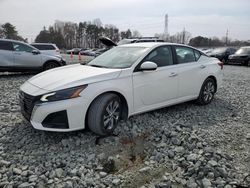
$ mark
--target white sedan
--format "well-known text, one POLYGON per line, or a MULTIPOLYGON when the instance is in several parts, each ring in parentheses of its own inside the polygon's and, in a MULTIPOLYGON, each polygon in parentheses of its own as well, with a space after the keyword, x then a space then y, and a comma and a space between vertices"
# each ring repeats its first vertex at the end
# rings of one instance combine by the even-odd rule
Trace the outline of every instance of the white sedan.
POLYGON ((223 65, 218 59, 209 57, 200 51, 191 47, 184 45, 168 43, 136 43, 115 47, 96 58, 86 65, 79 64, 62 67, 43 72, 33 77, 27 81, 21 86, 19 94, 22 114, 32 124, 35 129, 50 131, 66 132, 83 129, 87 126, 94 132, 100 135, 106 135, 112 133, 121 119, 125 119, 133 115, 192 100, 196 100, 200 104, 204 105, 210 103, 221 83, 223 65))

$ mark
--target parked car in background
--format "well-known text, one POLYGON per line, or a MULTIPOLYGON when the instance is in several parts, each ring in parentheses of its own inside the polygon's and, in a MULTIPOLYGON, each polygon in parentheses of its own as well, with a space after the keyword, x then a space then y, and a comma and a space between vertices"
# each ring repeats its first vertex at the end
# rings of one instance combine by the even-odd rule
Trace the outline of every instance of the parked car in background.
POLYGON ((47 43, 33 43, 30 45, 36 48, 41 52, 45 54, 58 56, 62 56, 60 55, 60 51, 59 48, 55 45, 57 44, 47 43))
POLYGON ((123 39, 117 43, 116 43, 107 37, 100 37, 99 39, 103 44, 109 48, 113 47, 114 46, 128 44, 134 43, 147 42, 164 42, 164 40, 162 40, 157 37, 143 37, 127 39, 123 39))
POLYGON ((207 53, 209 52, 205 53, 211 57, 215 57, 217 58, 225 64, 227 63, 228 59, 228 57, 236 52, 236 49, 231 47, 223 47, 219 48, 216 48, 209 53, 207 53))
POLYGON ((91 56, 95 56, 93 54, 95 50, 98 50, 96 49, 88 49, 80 51, 80 54, 82 55, 91 56))
POLYGON ((69 54, 73 53, 74 55, 78 55, 79 53, 82 49, 80 48, 74 48, 70 50, 67 50, 66 53, 69 54))
POLYGON ((42 53, 39 50, 32 46, 26 43, 18 41, 5 39, 0 39, 0 71, 32 71, 30 70, 35 71, 46 70, 65 65, 67 63, 60 57, 54 56, 42 53))
POLYGON ((235 54, 229 56, 229 63, 235 63, 243 65, 250 66, 250 46, 246 46, 248 47, 242 47, 238 50, 237 50, 235 54))
POLYGON ((215 94, 221 83, 221 80, 223 64, 218 59, 209 57, 200 51, 189 46, 170 43, 150 43, 137 43, 118 46, 107 51, 94 59, 85 65, 81 64, 65 66, 64 68, 51 70, 35 76, 24 83, 20 89, 20 97, 21 111, 24 117, 32 124, 34 128, 42 130, 64 132, 83 129, 87 126, 94 132, 100 135, 106 135, 112 133, 121 119, 125 119, 133 115, 191 100, 196 100, 199 104, 204 105, 208 104, 212 101, 215 94))

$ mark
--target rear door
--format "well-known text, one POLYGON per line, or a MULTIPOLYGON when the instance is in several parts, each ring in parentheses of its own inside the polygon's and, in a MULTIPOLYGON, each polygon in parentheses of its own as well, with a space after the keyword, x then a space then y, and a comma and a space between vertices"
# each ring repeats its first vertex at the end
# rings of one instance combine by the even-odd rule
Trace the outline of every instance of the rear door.
POLYGON ((200 90, 203 79, 204 72, 206 72, 206 64, 205 64, 200 61, 201 53, 198 51, 188 47, 184 46, 175 46, 174 50, 176 55, 176 58, 178 62, 179 80, 179 98, 191 98, 198 95, 200 90))
POLYGON ((41 54, 32 53, 32 51, 35 49, 25 44, 17 42, 12 42, 14 50, 14 66, 18 68, 38 68, 42 66, 42 61, 41 63, 42 58, 41 54))
POLYGON ((13 66, 14 60, 13 50, 12 43, 8 41, 0 41, 0 68, 11 68, 13 66))

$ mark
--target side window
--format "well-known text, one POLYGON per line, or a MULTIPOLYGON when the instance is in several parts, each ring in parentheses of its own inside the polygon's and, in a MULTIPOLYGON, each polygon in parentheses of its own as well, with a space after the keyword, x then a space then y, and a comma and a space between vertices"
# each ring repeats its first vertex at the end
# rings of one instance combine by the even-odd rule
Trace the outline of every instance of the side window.
POLYGON ((5 50, 12 51, 13 50, 11 42, 5 41, 0 41, 0 50, 5 50))
POLYGON ((25 52, 30 52, 31 53, 34 49, 26 45, 21 43, 13 42, 13 45, 14 51, 25 52))
POLYGON ((176 45, 175 49, 177 56, 178 63, 182 64, 183 63, 195 62, 196 60, 193 49, 187 47, 177 46, 176 45))
POLYGON ((163 47, 159 47, 153 50, 144 60, 144 62, 146 61, 150 61, 156 63, 158 67, 160 67, 172 65, 174 64, 173 61, 173 59, 171 49, 169 46, 161 46, 163 47))
POLYGON ((198 61, 201 55, 201 53, 199 51, 195 50, 194 49, 194 53, 196 61, 198 61))

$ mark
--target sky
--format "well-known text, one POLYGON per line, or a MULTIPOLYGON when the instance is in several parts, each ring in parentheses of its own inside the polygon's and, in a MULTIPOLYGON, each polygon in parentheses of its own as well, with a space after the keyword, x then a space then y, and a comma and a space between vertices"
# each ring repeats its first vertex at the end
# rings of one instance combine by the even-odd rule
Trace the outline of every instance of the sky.
POLYGON ((229 39, 250 40, 250 0, 162 0, 0 0, 0 24, 9 22, 15 25, 20 35, 30 40, 34 40, 44 26, 52 25, 56 20, 76 22, 85 21, 91 21, 99 17, 103 24, 115 24, 121 31, 129 28, 132 30, 137 30, 144 36, 154 36, 155 33, 162 33, 164 30, 164 15, 168 14, 169 21, 168 28, 169 34, 174 34, 183 30, 183 28, 191 33, 192 37, 199 36, 211 37, 216 36, 220 38, 225 36, 228 29, 229 39))

